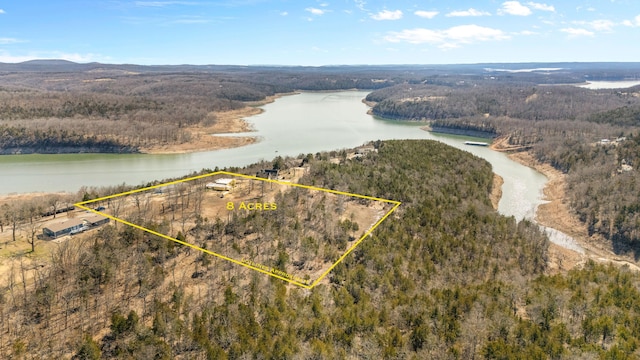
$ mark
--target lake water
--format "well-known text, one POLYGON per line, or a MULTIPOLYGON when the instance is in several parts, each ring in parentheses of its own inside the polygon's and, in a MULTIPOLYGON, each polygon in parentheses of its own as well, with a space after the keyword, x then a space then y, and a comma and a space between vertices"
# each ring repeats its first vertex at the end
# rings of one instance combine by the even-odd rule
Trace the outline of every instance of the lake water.
POLYGON ((472 153, 490 162, 495 172, 504 179, 503 194, 498 209, 501 213, 518 219, 533 218, 537 205, 542 203, 542 190, 547 180, 545 176, 508 158, 505 154, 493 151, 486 147, 464 145, 464 141, 477 139, 452 135, 430 133, 419 129, 422 124, 382 120, 366 114, 368 107, 361 102, 368 92, 359 91, 304 93, 283 97, 272 103, 263 106, 264 112, 247 119, 256 131, 253 135, 260 137, 260 142, 239 148, 184 154, 159 155, 137 154, 75 154, 53 155, 10 155, 0 156, 0 194, 17 193, 65 191, 75 192, 82 186, 102 186, 126 183, 136 185, 155 180, 181 176, 206 168, 242 166, 262 160, 270 160, 279 155, 288 156, 355 147, 371 140, 404 139, 433 139, 472 153))
POLYGON ((610 89, 627 88, 635 86, 640 85, 640 80, 627 80, 623 81, 590 81, 586 84, 576 85, 579 87, 595 90, 598 89, 610 89))
POLYGON ((101 186, 125 183, 137 185, 153 180, 180 176, 206 168, 241 166, 261 160, 270 160, 279 155, 296 155, 358 146, 367 141, 380 139, 429 138, 429 134, 419 129, 418 125, 378 120, 366 114, 367 108, 361 101, 368 92, 347 91, 332 93, 306 93, 284 97, 264 106, 265 112, 248 119, 257 132, 253 135, 260 136, 261 142, 239 148, 184 154, 157 155, 137 154, 112 154, 16 155, 0 156, 0 194, 32 192, 77 191, 82 185, 101 186))

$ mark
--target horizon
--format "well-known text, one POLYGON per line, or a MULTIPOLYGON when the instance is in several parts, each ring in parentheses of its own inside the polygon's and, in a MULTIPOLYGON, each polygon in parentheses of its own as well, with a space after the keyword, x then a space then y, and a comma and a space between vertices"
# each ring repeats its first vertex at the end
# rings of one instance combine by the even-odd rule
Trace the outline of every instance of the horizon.
MULTIPOLYGON (((149 64, 127 63, 108 62, 92 61, 88 62, 76 61, 59 58, 38 58, 16 62, 8 62, 0 61, 1 65, 14 65, 51 62, 64 62, 76 65, 90 65, 95 64, 99 65, 120 66, 168 67, 192 66, 197 67, 215 66, 246 67, 281 67, 285 68, 304 67, 316 68, 327 67, 409 67, 432 66, 473 66, 496 65, 549 65, 572 64, 636 64, 640 65, 640 61, 542 61, 502 62, 481 62, 459 63, 400 63, 394 64, 390 63, 370 64, 324 64, 320 65, 280 64, 238 64, 224 63, 194 64, 189 63, 173 64, 149 64)), ((555 71, 564 70, 564 68, 536 68, 532 70, 543 71, 555 71)))
POLYGON ((73 0, 63 4, 24 1, 0 5, 0 62, 15 63, 39 59, 61 59, 81 63, 156 65, 200 65, 223 64, 243 66, 279 66, 400 65, 416 64, 437 65, 500 63, 619 62, 634 62, 640 59, 640 49, 629 45, 640 39, 640 3, 628 0, 554 1, 460 1, 450 5, 432 1, 420 4, 404 0, 388 3, 379 0, 303 1, 291 3, 284 0, 137 0, 101 0, 89 3, 73 0))

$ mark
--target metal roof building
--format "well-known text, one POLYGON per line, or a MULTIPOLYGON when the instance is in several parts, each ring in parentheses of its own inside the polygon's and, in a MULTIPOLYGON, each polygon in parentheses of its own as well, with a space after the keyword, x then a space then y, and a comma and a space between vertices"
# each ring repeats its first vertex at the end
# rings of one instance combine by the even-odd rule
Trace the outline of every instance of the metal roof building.
POLYGON ((50 225, 43 228, 43 234, 48 237, 55 238, 69 234, 75 231, 79 231, 85 227, 85 221, 82 219, 71 219, 64 222, 50 225))
POLYGON ((96 227, 105 224, 109 222, 109 218, 98 214, 92 214, 81 218, 75 218, 59 223, 49 225, 43 228, 43 233, 44 235, 54 239, 68 234, 72 234, 84 231, 91 227, 96 227))

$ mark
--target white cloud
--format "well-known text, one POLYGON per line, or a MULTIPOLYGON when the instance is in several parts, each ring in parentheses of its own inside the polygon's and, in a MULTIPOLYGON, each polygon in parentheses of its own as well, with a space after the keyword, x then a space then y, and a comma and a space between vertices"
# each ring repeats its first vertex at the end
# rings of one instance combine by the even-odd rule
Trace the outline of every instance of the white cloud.
POLYGON ((11 44, 20 43, 24 42, 24 41, 14 38, 0 38, 0 45, 4 45, 11 44))
POLYGON ((402 18, 403 14, 401 10, 389 11, 391 10, 385 10, 381 11, 376 14, 371 14, 371 18, 375 20, 397 20, 402 18))
POLYGON ((5 10, 1 9, 0 10, 0 14, 5 14, 6 13, 5 10))
POLYGON ((638 15, 632 20, 627 20, 623 21, 623 25, 633 27, 640 27, 640 15, 638 15))
POLYGON ((389 35, 385 36, 384 40, 395 43, 402 42, 406 42, 414 44, 430 43, 433 44, 441 43, 445 41, 444 31, 437 30, 433 30, 421 28, 414 29, 406 29, 402 31, 398 32, 390 32, 389 35))
POLYGON ((470 8, 470 9, 462 11, 453 11, 445 15, 445 16, 450 17, 469 17, 486 16, 490 16, 491 14, 487 12, 483 11, 475 10, 477 9, 470 8))
POLYGON ((367 11, 365 7, 366 3, 364 0, 354 0, 355 3, 357 8, 363 11, 367 11))
POLYGON ((590 22, 589 25, 594 29, 598 31, 604 31, 611 32, 614 25, 615 27, 615 23, 609 20, 599 19, 601 20, 595 20, 590 22))
POLYGON ((555 9, 553 5, 549 5, 542 3, 528 2, 527 5, 536 10, 546 11, 555 12, 555 9))
POLYGON ((595 34, 594 33, 588 30, 581 28, 564 28, 559 31, 561 31, 568 34, 569 38, 573 38, 583 36, 592 36, 595 34))
POLYGON ((419 10, 414 12, 415 15, 424 18, 431 19, 438 15, 440 13, 437 11, 425 11, 419 10))
POLYGON ((515 34, 528 36, 540 34, 537 32, 526 30, 524 30, 517 33, 515 34))
POLYGON ((449 49, 458 47, 462 44, 467 44, 482 41, 496 41, 508 39, 510 37, 501 30, 475 25, 461 25, 442 30, 434 30, 422 28, 408 29, 398 32, 391 32, 383 39, 389 42, 397 43, 401 42, 405 42, 413 44, 423 44, 425 43, 435 45, 442 49, 449 49))
POLYGON ((472 40, 488 41, 489 40, 502 40, 510 38, 500 30, 476 25, 463 25, 450 28, 445 32, 448 37, 459 42, 465 43, 472 40))
POLYGON ((288 14, 288 12, 286 11, 284 11, 279 13, 281 14, 279 15, 283 16, 287 16, 288 14))
POLYGON ((458 48, 461 46, 456 43, 445 43, 439 46, 439 48, 443 50, 448 50, 458 48))
POLYGON ((524 16, 528 16, 532 14, 532 11, 527 7, 523 5, 517 1, 507 1, 502 4, 502 8, 499 9, 498 12, 499 15, 503 15, 507 14, 509 15, 524 16))
POLYGON ((572 24, 584 26, 587 26, 596 31, 605 32, 613 32, 613 27, 617 25, 617 24, 610 20, 602 19, 597 20, 589 21, 573 21, 572 24))
POLYGON ((319 16, 325 14, 326 11, 321 9, 315 8, 306 8, 305 10, 309 12, 314 15, 318 15, 319 16))

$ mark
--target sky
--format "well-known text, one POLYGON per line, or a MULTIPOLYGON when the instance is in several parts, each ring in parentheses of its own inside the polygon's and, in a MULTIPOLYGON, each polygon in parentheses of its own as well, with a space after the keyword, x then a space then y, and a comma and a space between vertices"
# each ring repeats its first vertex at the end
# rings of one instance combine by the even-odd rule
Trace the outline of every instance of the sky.
POLYGON ((157 64, 303 65, 307 66, 373 64, 439 64, 592 61, 640 61, 640 0, 597 0, 583 1, 565 0, 533 1, 451 0, 392 1, 372 0, 142 0, 137 1, 113 0, 0 0, 0 62, 18 62, 35 59, 63 59, 78 62, 128 63, 149 65, 157 64))

